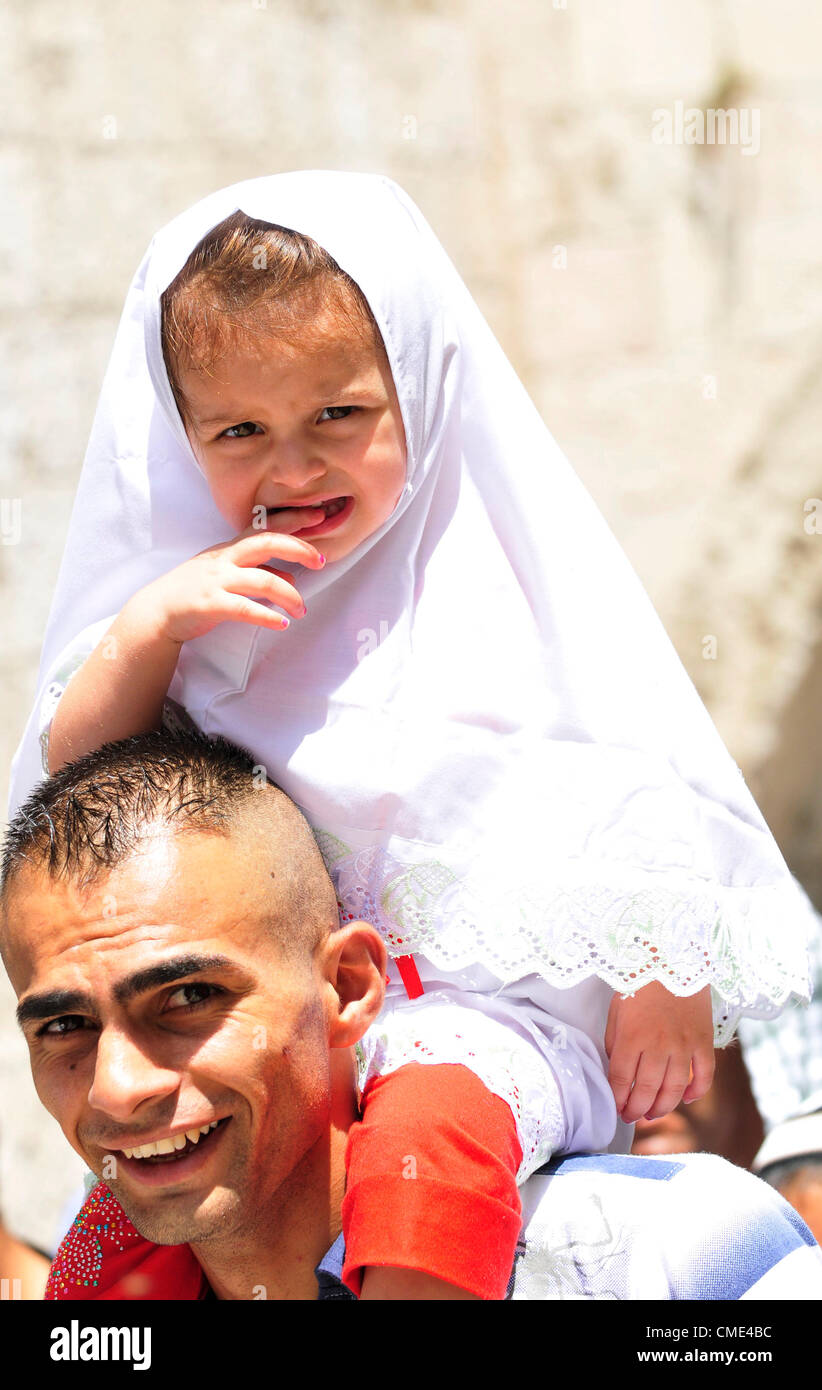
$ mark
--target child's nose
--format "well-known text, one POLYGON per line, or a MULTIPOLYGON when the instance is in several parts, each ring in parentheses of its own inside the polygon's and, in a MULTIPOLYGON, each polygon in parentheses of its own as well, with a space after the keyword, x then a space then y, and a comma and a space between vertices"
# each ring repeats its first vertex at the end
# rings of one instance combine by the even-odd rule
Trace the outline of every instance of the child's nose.
POLYGON ((296 490, 304 488, 325 476, 327 470, 324 462, 313 451, 309 453, 298 444, 274 446, 269 463, 269 475, 272 482, 280 487, 296 490))

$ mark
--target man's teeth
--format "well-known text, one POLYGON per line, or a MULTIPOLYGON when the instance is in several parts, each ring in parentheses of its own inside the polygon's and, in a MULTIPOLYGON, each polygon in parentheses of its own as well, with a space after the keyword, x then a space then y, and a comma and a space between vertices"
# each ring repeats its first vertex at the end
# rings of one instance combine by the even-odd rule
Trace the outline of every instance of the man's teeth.
POLYGON ((184 1147, 188 1139, 194 1144, 198 1143, 201 1136, 216 1128, 219 1120, 199 1128, 186 1131, 171 1138, 166 1138, 131 1149, 126 1148, 121 1151, 127 1158, 146 1158, 158 1155, 169 1154, 184 1147))

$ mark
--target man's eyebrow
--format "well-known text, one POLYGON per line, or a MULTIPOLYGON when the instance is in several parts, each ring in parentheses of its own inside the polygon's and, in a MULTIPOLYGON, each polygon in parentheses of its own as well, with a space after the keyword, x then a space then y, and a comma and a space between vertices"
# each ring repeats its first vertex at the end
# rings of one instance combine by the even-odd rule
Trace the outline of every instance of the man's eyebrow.
POLYGON ((118 1003, 124 1004, 139 995, 152 989, 192 975, 228 968, 236 971, 240 967, 228 957, 217 955, 188 954, 173 958, 135 973, 116 985, 113 992, 118 1003))
MULTIPOLYGON (((236 971, 242 968, 228 957, 217 955, 186 954, 173 958, 135 973, 114 987, 114 998, 122 1004, 154 988, 209 971, 230 969, 236 971)), ((94 1013, 95 1005, 91 996, 80 991, 58 989, 31 996, 21 1001, 16 1010, 17 1023, 22 1027, 27 1022, 66 1014, 83 1012, 94 1013)))
POLYGON ((29 997, 21 1001, 16 1010, 17 1023, 21 1028, 28 1022, 58 1015, 90 1011, 94 1005, 91 997, 79 991, 65 990, 56 990, 29 997))

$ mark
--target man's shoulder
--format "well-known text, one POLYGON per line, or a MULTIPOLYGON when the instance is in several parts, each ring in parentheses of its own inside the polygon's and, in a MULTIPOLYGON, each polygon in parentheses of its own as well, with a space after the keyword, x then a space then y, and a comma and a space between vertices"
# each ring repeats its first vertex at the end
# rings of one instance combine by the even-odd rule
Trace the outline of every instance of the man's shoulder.
POLYGON ((655 1157, 605 1154, 577 1156, 554 1161, 533 1175, 522 1188, 523 1224, 510 1296, 515 1299, 589 1298, 629 1300, 658 1299, 822 1298, 822 1255, 804 1223, 779 1195, 753 1175, 712 1154, 686 1154, 655 1157))

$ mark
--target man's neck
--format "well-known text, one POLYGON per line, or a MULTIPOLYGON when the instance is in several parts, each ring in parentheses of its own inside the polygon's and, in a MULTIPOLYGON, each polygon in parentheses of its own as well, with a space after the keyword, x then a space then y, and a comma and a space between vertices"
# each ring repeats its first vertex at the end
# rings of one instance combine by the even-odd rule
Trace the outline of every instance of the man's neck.
POLYGON ((345 1150, 349 1127, 358 1118, 353 1085, 335 1087, 329 1127, 273 1195, 265 1210, 255 1211, 247 1228, 232 1230, 223 1242, 213 1239, 191 1247, 217 1297, 224 1300, 315 1300, 319 1294, 314 1270, 341 1231, 341 1208, 345 1187, 345 1150))

